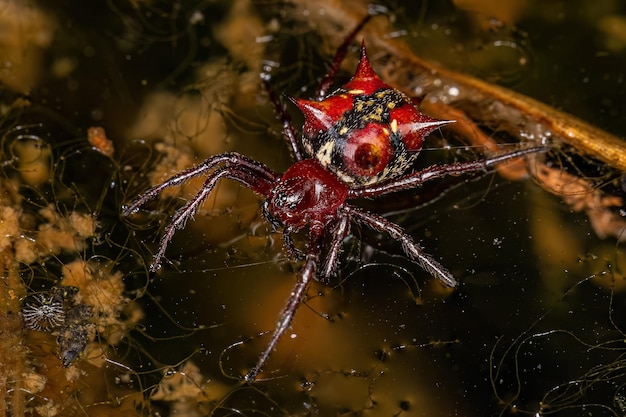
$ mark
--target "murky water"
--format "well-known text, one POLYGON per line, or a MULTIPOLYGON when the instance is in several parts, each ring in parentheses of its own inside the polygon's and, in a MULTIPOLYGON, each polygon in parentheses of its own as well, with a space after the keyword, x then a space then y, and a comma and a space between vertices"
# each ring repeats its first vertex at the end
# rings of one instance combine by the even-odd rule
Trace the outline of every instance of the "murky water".
MULTIPOLYGON (((237 185, 225 181, 168 247, 163 269, 151 276, 146 269, 170 215, 202 185, 203 177, 152 201, 128 220, 120 215, 120 207, 149 186, 210 155, 235 150, 282 172, 291 162, 258 75, 269 69, 275 91, 310 97, 329 57, 319 34, 302 24, 297 8, 272 2, 196 2, 167 4, 111 3, 48 11, 37 17, 43 34, 32 45, 24 67, 42 68, 5 84, 6 117, 3 124, 4 178, 13 180, 25 200, 17 204, 34 217, 21 229, 32 231, 45 222, 39 209, 51 203, 63 218, 73 210, 94 216, 98 232, 75 250, 64 249, 17 264, 28 294, 57 285, 63 266, 77 259, 91 262, 93 270, 119 271, 124 275, 126 309, 117 311, 119 333, 98 328, 97 341, 108 347, 98 363, 81 358, 73 365, 84 377, 69 376, 58 360, 59 348, 53 335, 32 330, 22 334, 27 342, 46 337, 44 352, 29 349, 21 366, 34 373, 54 369, 70 396, 49 397, 29 384, 23 411, 38 406, 36 414, 63 415, 108 413, 166 415, 450 415, 477 416, 514 414, 619 415, 625 413, 622 248, 615 238, 599 239, 588 218, 531 181, 512 182, 490 172, 470 179, 453 178, 362 205, 401 225, 462 283, 454 292, 446 289, 406 257, 398 243, 357 224, 345 244, 338 276, 328 285, 314 283, 293 324, 269 360, 259 382, 251 385, 240 382, 268 341, 278 315, 295 282, 299 266, 283 253, 281 237, 263 220, 257 196, 237 185), (111 157, 93 149, 86 139, 88 127, 103 126, 116 149, 111 157), (24 173, 38 173, 15 143, 46 150, 32 159, 42 162, 42 180, 24 173)), ((621 115, 626 21, 623 8, 610 2, 577 1, 490 10, 511 22, 503 25, 447 4, 389 4, 398 32, 392 33, 424 57, 501 84, 563 109, 623 137, 626 127, 621 115)), ((566 169, 600 183, 621 199, 619 173, 568 150, 551 156, 566 169)), ((442 131, 428 139, 422 165, 479 158, 481 154, 442 131)), ((347 59, 348 75, 357 59, 352 49, 347 59)), ((307 241, 304 232, 295 238, 299 248, 307 241)), ((382 54, 371 55, 375 69, 382 54)), ((296 125, 301 117, 291 108, 296 125)))

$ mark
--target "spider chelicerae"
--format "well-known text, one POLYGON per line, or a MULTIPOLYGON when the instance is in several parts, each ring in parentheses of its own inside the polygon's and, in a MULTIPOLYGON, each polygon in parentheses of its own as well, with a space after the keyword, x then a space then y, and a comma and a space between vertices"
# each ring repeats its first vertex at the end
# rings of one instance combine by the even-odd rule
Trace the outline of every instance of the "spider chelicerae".
POLYGON ((455 287, 457 282, 450 272, 430 255, 399 226, 383 217, 350 204, 352 199, 377 197, 399 191, 416 188, 425 182, 448 175, 457 175, 480 170, 535 152, 545 151, 546 147, 533 147, 479 160, 432 166, 415 172, 412 168, 426 136, 434 130, 450 122, 429 117, 419 111, 413 100, 383 82, 372 69, 363 42, 359 63, 354 76, 344 85, 331 94, 327 93, 354 37, 365 22, 364 20, 346 39, 337 51, 328 73, 322 80, 313 100, 288 97, 303 112, 305 120, 300 142, 283 102, 267 88, 283 127, 283 132, 296 163, 280 175, 263 164, 235 152, 216 155, 196 166, 185 170, 144 192, 123 209, 123 215, 130 215, 164 189, 178 185, 193 177, 206 174, 206 180, 196 195, 175 212, 161 239, 150 268, 152 272, 159 269, 167 247, 177 229, 182 228, 209 196, 220 179, 229 179, 237 181, 263 197, 262 210, 265 219, 277 229, 282 229, 285 247, 292 256, 303 261, 297 281, 280 314, 270 341, 259 357, 256 364, 243 378, 249 382, 254 381, 284 333, 288 330, 312 280, 318 278, 324 281, 336 272, 343 242, 350 232, 350 222, 359 223, 377 231, 386 233, 401 244, 405 254, 448 287, 455 287), (295 248, 290 235, 308 227, 308 242, 304 251, 295 248))

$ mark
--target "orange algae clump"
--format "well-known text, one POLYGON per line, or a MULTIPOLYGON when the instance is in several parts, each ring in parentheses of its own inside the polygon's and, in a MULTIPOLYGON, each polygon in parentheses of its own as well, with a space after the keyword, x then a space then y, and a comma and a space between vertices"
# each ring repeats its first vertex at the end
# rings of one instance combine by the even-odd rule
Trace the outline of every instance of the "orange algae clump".
MULTIPOLYGON (((64 286, 71 286, 79 289, 76 295, 76 301, 92 308, 96 329, 100 335, 105 337, 109 344, 116 345, 126 334, 128 329, 144 316, 140 314, 126 314, 129 319, 123 322, 121 318, 122 312, 129 308, 138 309, 124 294, 123 274, 119 271, 112 273, 96 265, 92 265, 82 260, 77 260, 62 267, 62 273, 63 277, 60 284, 64 286)), ((91 351, 99 351, 91 347, 91 351)))

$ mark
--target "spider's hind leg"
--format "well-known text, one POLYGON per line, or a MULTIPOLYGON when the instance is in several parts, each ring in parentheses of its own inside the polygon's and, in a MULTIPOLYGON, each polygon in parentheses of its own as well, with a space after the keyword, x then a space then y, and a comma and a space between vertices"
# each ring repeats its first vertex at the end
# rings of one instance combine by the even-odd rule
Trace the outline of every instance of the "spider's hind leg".
POLYGON ((508 153, 484 159, 439 165, 432 165, 422 170, 411 173, 393 180, 356 189, 349 190, 349 199, 379 196, 411 188, 415 188, 420 186, 426 182, 441 178, 448 175, 460 175, 477 171, 483 171, 487 172, 491 167, 495 167, 507 162, 510 162, 528 155, 547 152, 551 149, 546 146, 539 146, 529 148, 521 149, 508 153))
MULTIPOLYGON (((471 145, 485 149, 488 155, 497 155, 502 153, 502 144, 497 142, 492 135, 488 134, 479 127, 477 123, 473 120, 462 110, 440 101, 422 100, 419 105, 420 110, 433 117, 456 121, 455 122, 445 126, 446 130, 453 131, 471 145)), ((500 175, 510 180, 519 181, 528 177, 528 171, 524 159, 518 159, 506 164, 498 165, 496 168, 500 175)))

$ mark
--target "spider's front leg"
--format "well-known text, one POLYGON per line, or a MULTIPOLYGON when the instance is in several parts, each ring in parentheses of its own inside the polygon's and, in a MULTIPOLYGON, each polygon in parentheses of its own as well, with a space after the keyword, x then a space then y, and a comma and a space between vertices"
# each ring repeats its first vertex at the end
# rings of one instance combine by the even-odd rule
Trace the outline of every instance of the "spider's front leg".
POLYGON ((212 170, 198 193, 194 196, 183 206, 175 212, 170 223, 166 228, 150 266, 151 273, 157 271, 161 266, 161 260, 176 230, 184 227, 188 219, 194 215, 213 190, 217 182, 223 178, 231 179, 239 182, 260 195, 267 196, 272 184, 280 177, 264 165, 236 153, 230 153, 216 156, 208 159, 201 164, 184 171, 153 187, 138 197, 122 210, 124 215, 129 215, 138 210, 140 206, 157 195, 166 188, 180 184, 196 176, 201 175, 212 170))
POLYGON ((254 382, 274 349, 284 334, 289 328, 297 310, 302 303, 307 290, 315 276, 322 248, 324 233, 324 225, 316 222, 310 225, 309 238, 307 248, 306 259, 297 282, 292 290, 288 299, 280 314, 273 334, 269 343, 259 357, 256 364, 244 377, 245 382, 254 382))
POLYGON ((229 153, 219 154, 207 159, 200 164, 182 171, 163 182, 152 187, 137 197, 127 205, 123 206, 122 213, 124 216, 128 216, 138 211, 140 207, 148 201, 154 198, 163 190, 170 187, 179 185, 192 178, 201 175, 214 169, 223 164, 224 165, 238 166, 251 172, 256 174, 261 181, 274 182, 280 176, 264 165, 240 154, 236 152, 229 153))
POLYGON ((375 230, 389 234, 395 240, 401 243, 404 252, 412 259, 418 262, 422 269, 434 276, 443 284, 449 287, 454 287, 458 285, 457 281, 447 269, 438 262, 430 255, 424 252, 422 248, 399 226, 380 216, 367 212, 355 207, 346 204, 342 209, 345 214, 375 230))

